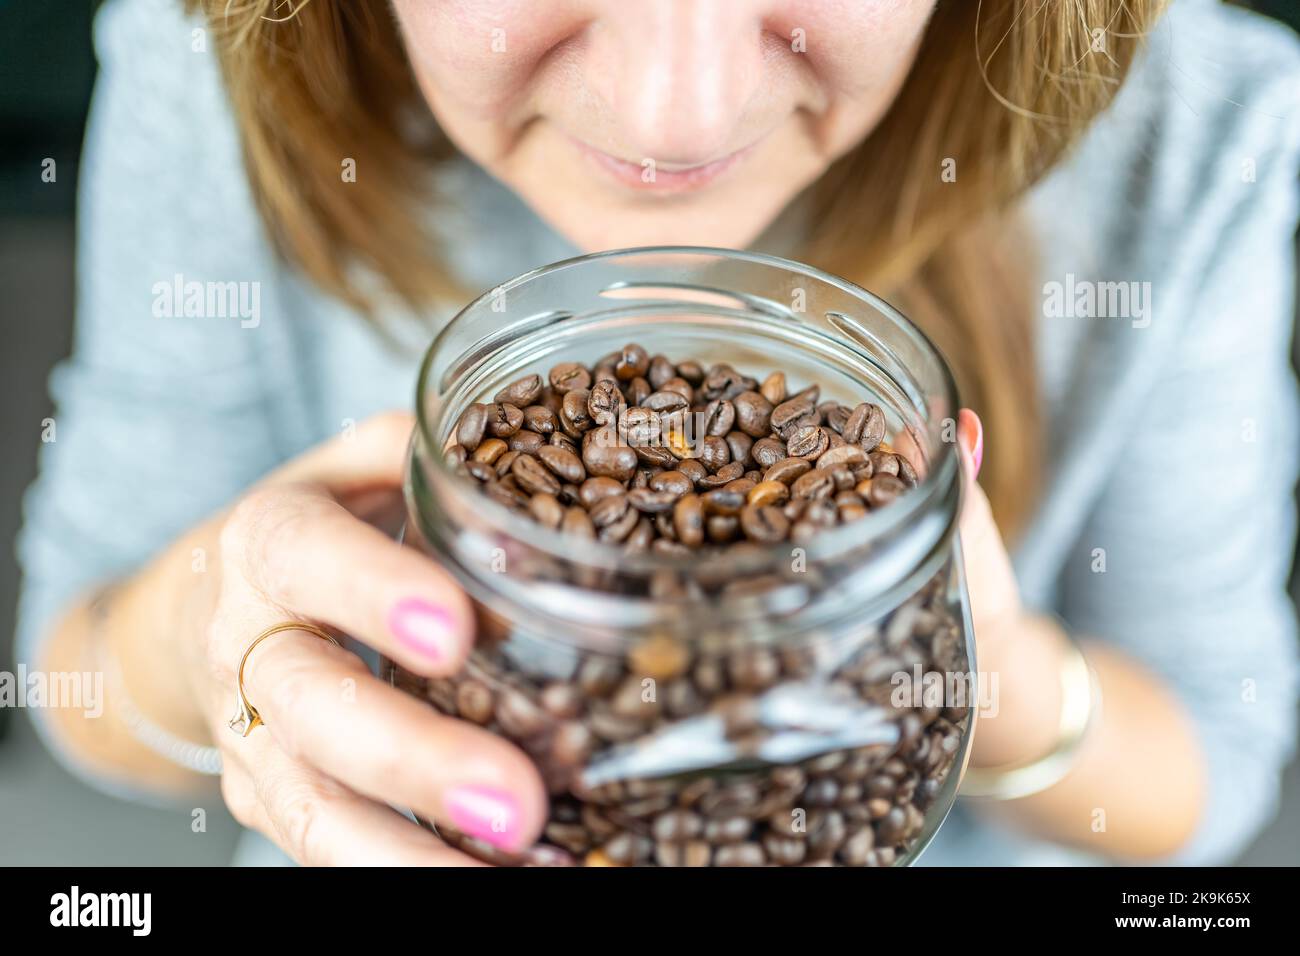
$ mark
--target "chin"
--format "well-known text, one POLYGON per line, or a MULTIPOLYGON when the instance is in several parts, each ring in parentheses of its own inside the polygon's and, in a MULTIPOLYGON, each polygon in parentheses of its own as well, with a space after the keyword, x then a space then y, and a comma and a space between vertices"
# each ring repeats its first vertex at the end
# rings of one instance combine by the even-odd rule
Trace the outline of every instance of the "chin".
POLYGON ((740 208, 731 203, 708 202, 703 195, 684 201, 648 205, 640 202, 592 203, 591 197, 567 197, 557 202, 554 196, 529 203, 544 220, 584 253, 631 247, 691 245, 741 249, 751 246, 780 212, 785 200, 765 206, 755 204, 740 208))

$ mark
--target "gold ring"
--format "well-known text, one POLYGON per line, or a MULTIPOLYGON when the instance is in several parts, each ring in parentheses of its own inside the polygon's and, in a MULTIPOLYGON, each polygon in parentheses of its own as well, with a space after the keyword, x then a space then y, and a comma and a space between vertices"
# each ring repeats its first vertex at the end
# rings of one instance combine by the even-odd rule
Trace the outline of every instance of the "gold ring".
POLYGON ((247 737, 258 725, 264 724, 257 710, 248 700, 244 687, 244 673, 246 664, 251 653, 262 641, 278 633, 290 630, 300 630, 327 641, 337 647, 343 647, 338 640, 320 627, 310 623, 298 621, 289 621, 272 626, 260 633, 247 647, 241 659, 238 672, 239 709, 227 724, 231 730, 242 737, 247 737))

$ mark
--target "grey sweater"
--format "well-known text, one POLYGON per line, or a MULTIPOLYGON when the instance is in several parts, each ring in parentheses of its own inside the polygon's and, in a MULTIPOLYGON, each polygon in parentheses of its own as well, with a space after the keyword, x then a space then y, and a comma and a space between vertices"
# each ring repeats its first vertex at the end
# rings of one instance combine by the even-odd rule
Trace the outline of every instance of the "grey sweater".
MULTIPOLYGON (((1300 46, 1283 28, 1207 0, 1177 0, 1116 103, 1071 158, 1025 204, 1039 237, 1044 287, 1039 359, 1049 421, 1050 470, 1046 493, 1014 559, 1027 602, 1058 614, 1075 632, 1111 642, 1160 674, 1194 716, 1210 766, 1211 798, 1197 835, 1180 861, 1228 861, 1274 811, 1279 773, 1293 744, 1297 682, 1296 628, 1284 588, 1295 531, 1291 494, 1297 466, 1297 401, 1287 357, 1292 317, 1300 135, 1300 46)), ((20 616, 19 651, 30 662, 59 607, 96 581, 130 572, 186 528, 227 503, 275 464, 380 409, 411 406, 418 353, 429 332, 408 327, 409 348, 390 350, 366 323, 304 282, 273 255, 249 195, 236 136, 212 54, 193 50, 193 28, 173 0, 109 0, 98 17, 95 39, 102 67, 88 133, 80 209, 78 321, 74 353, 52 376, 58 440, 43 446, 40 478, 29 493, 19 549, 26 576, 20 616), (184 282, 245 282, 242 318, 185 318, 184 282)), ((453 265, 480 288, 574 252, 514 197, 472 167, 447 174, 469 212, 446 223, 460 234, 453 265)), ((927 863, 1077 862, 1080 856, 994 828, 958 809, 927 854, 927 863)))

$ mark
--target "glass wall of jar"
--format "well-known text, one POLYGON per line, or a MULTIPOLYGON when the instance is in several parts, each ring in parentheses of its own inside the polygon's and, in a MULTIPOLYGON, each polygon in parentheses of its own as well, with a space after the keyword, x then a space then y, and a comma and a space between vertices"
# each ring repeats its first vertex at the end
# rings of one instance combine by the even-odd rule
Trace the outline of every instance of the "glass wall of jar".
POLYGON ((516 858, 441 826, 446 840, 492 862, 569 865, 899 865, 915 861, 954 801, 970 738, 976 690, 974 652, 956 532, 961 483, 952 425, 958 406, 949 370, 926 338, 891 306, 863 289, 797 262, 725 250, 664 248, 611 252, 568 260, 519 277, 468 305, 435 340, 422 369, 408 483, 407 540, 442 561, 470 595, 478 617, 477 644, 467 668, 452 678, 425 680, 386 664, 391 680, 446 713, 474 721, 514 741, 537 762, 550 793, 550 816, 539 846, 516 858), (759 379, 776 369, 785 373, 790 394, 816 383, 822 403, 875 403, 886 413, 886 445, 914 467, 913 486, 890 503, 798 541, 714 543, 688 555, 569 535, 539 523, 509 494, 488 495, 453 449, 460 415, 521 378, 569 361, 592 367, 631 342, 674 361, 726 366, 759 379))

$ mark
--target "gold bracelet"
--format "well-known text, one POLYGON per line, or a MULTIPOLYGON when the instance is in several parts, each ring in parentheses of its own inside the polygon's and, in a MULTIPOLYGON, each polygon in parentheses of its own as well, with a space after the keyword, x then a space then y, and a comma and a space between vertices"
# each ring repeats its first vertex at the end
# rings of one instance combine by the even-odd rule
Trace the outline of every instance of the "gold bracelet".
POLYGON ((1071 769, 1091 726, 1095 723, 1101 708, 1100 686, 1079 645, 1066 637, 1067 655, 1060 668, 1061 710, 1056 744, 1049 753, 1026 763, 1001 767, 967 768, 958 793, 965 796, 1001 800, 1013 800, 1041 792, 1061 781, 1071 769))

